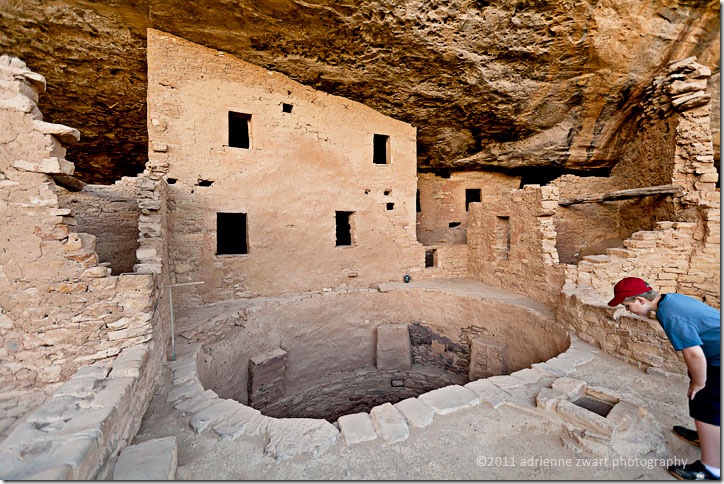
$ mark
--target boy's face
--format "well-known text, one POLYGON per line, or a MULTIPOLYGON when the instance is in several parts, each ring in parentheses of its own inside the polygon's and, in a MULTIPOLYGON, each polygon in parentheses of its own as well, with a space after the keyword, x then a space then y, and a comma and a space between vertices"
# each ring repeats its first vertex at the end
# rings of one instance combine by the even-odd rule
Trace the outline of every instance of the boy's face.
POLYGON ((636 297, 633 302, 623 302, 622 305, 626 307, 627 310, 639 316, 648 317, 649 312, 653 310, 653 302, 641 297, 636 297))

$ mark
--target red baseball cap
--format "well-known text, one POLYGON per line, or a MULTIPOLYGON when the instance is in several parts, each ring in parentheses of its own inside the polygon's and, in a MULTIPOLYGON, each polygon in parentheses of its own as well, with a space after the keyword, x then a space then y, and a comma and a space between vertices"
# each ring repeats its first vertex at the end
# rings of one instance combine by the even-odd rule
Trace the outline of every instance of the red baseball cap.
POLYGON ((634 277, 626 277, 618 282, 614 287, 614 298, 607 304, 612 307, 619 305, 625 298, 639 295, 652 290, 652 287, 647 284, 644 280, 634 277))

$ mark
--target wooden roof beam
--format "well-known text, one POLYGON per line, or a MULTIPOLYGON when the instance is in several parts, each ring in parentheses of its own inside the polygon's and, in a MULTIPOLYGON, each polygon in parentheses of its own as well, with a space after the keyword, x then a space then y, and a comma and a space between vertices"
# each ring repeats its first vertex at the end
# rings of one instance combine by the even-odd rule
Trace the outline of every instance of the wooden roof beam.
POLYGON ((657 186, 630 189, 615 191, 607 194, 576 198, 561 199, 558 206, 568 206, 576 204, 589 203, 598 203, 606 201, 620 200, 660 195, 672 195, 681 191, 682 187, 674 185, 661 185, 657 186))

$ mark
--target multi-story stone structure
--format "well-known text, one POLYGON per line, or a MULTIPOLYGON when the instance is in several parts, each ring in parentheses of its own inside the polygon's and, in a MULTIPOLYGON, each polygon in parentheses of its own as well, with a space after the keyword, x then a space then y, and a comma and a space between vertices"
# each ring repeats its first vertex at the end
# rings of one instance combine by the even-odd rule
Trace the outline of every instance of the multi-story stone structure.
MULTIPOLYGON (((520 185, 518 177, 495 174, 452 173, 449 179, 415 174, 415 129, 350 101, 314 91, 280 75, 162 32, 148 31, 149 161, 145 173, 107 187, 84 186, 72 178, 73 164, 64 159, 63 145, 80 136, 73 128, 45 122, 36 105, 45 80, 16 59, 1 57, 0 69, 0 210, 4 227, 0 241, 0 478, 85 479, 109 476, 115 457, 134 437, 164 363, 174 358, 174 309, 194 310, 222 302, 254 301, 276 296, 304 297, 332 293, 335 301, 355 301, 354 310, 334 312, 335 318, 362 314, 361 291, 390 281, 468 278, 524 297, 558 317, 537 320, 555 349, 567 331, 638 367, 682 372, 684 367, 656 323, 606 306, 612 284, 623 275, 643 276, 658 290, 684 292, 719 308, 719 194, 711 133, 709 70, 691 58, 674 63, 654 81, 634 126, 640 133, 609 177, 562 177, 545 186, 520 185), (201 282, 174 292, 171 287, 201 282)), ((317 325, 341 346, 348 331, 363 356, 350 351, 347 362, 372 362, 385 371, 409 371, 409 361, 445 365, 467 380, 518 369, 530 363, 490 336, 510 329, 502 322, 486 333, 485 305, 459 297, 460 323, 442 317, 428 325, 357 318, 355 327, 336 328, 330 318, 317 325), (401 362, 400 350, 411 356, 401 362)), ((235 400, 273 405, 269 395, 282 395, 288 376, 299 377, 294 344, 280 352, 278 341, 250 340, 251 379, 235 400), (258 382, 267 376, 274 386, 266 388, 258 382)), ((204 322, 186 338, 204 345, 243 330, 241 315, 204 322)), ((400 300, 387 295, 377 298, 401 320, 405 307, 416 307, 414 293, 400 300)), ((198 361, 199 378, 213 376, 211 363, 198 361)), ((274 330, 281 341, 287 321, 276 314, 274 330)), ((198 382, 179 391, 178 398, 197 396, 198 382)), ((536 324, 524 311, 519 320, 536 324)), ((197 370, 176 365, 176 372, 197 370)))

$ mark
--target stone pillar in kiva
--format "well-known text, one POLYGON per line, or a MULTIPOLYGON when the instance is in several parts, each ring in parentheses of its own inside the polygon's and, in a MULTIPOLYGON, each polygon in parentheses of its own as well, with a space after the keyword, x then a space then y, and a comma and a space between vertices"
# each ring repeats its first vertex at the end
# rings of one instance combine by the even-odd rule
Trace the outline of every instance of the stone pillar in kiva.
POLYGON ((384 324, 377 327, 376 365, 379 370, 409 370, 411 367, 411 347, 407 324, 384 324))

